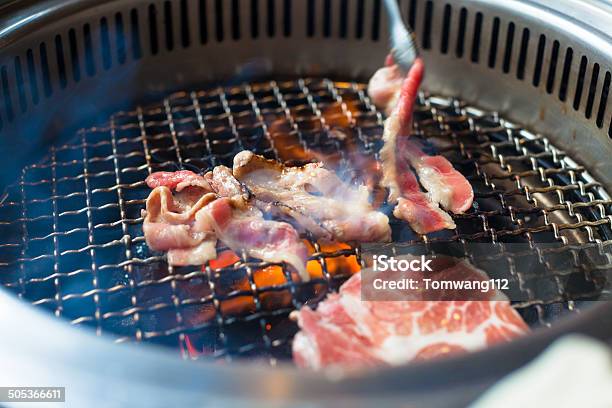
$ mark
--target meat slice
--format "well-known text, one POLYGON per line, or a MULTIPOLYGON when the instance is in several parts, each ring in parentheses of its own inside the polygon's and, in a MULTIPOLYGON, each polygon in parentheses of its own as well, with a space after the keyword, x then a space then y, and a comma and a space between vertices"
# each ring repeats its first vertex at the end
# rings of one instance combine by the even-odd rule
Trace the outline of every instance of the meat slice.
POLYGON ((235 197, 233 198, 221 197, 206 206, 202 211, 209 220, 217 237, 232 250, 238 253, 244 250, 250 256, 270 262, 285 262, 295 269, 303 281, 307 281, 311 278, 306 270, 306 264, 308 257, 308 249, 291 224, 272 220, 265 220, 260 210, 235 197))
MULTIPOLYGON (((378 365, 397 365, 412 361, 429 359, 450 354, 475 350, 501 342, 510 340, 528 331, 528 327, 509 303, 503 294, 495 290, 465 300, 467 295, 459 291, 414 290, 397 293, 398 297, 388 294, 389 298, 403 300, 375 301, 362 301, 362 273, 353 276, 341 286, 338 294, 333 294, 319 304, 316 310, 305 307, 292 314, 300 328, 293 341, 293 356, 297 365, 314 369, 335 366, 350 368, 378 365)), ((446 258, 440 258, 432 264, 433 272, 425 276, 421 273, 410 275, 413 279, 429 277, 439 280, 488 280, 486 274, 465 262, 446 258)), ((368 279, 365 288, 371 287, 375 275, 370 270, 368 279)))
POLYGON ((373 104, 381 110, 389 117, 398 102, 399 94, 398 90, 401 88, 404 81, 404 77, 398 65, 393 64, 392 59, 388 58, 386 66, 377 70, 370 80, 368 84, 367 92, 373 104))
MULTIPOLYGON (((199 211, 212 201, 216 199, 216 195, 198 187, 188 189, 174 195, 168 186, 160 185, 152 190, 146 202, 146 209, 143 213, 144 220, 143 230, 146 241, 150 249, 157 251, 167 251, 168 263, 175 266, 190 265, 199 265, 216 257, 216 238, 210 224, 205 220, 198 217, 199 211)), ((178 183, 171 184, 176 187, 178 183)))
POLYGON ((393 213, 397 218, 407 221, 413 230, 419 234, 426 234, 444 229, 452 229, 456 228, 455 224, 451 217, 432 201, 429 196, 421 191, 417 180, 413 172, 408 166, 406 161, 402 160, 397 167, 397 180, 401 195, 396 199, 396 203, 393 213))
POLYGON ((427 195, 421 191, 417 180, 410 167, 410 162, 407 155, 402 153, 406 151, 406 145, 410 132, 412 111, 418 88, 422 79, 424 67, 420 58, 414 64, 402 85, 398 103, 385 121, 383 137, 384 145, 380 152, 383 170, 383 176, 381 184, 389 189, 388 201, 396 206, 394 210, 395 216, 408 222, 416 233, 425 234, 447 228, 454 229, 455 225, 451 217, 446 213, 427 195))
POLYGON ((445 158, 439 155, 433 156, 429 156, 422 151, 417 141, 409 140, 403 140, 401 152, 418 174, 421 185, 429 192, 429 197, 433 202, 438 203, 444 208, 454 213, 462 213, 469 209, 473 201, 474 196, 472 187, 465 177, 453 168, 452 164, 445 158))
POLYGON ((275 161, 266 159, 249 151, 242 151, 234 157, 233 175, 248 187, 255 197, 255 203, 265 211, 269 211, 284 215, 318 238, 346 242, 354 241, 365 242, 386 241, 390 240, 390 229, 386 215, 373 209, 369 202, 369 193, 364 186, 353 187, 341 181, 336 174, 324 168, 321 163, 311 163, 301 167, 288 167, 275 161))
POLYGON ((205 190, 210 191, 210 187, 204 177, 186 169, 174 172, 156 172, 149 175, 145 181, 150 188, 153 189, 160 186, 164 186, 172 190, 181 191, 188 186, 198 187, 205 190))
POLYGON ((218 238, 230 248, 239 253, 244 251, 251 256, 270 262, 286 262, 294 268, 303 280, 308 280, 309 276, 305 267, 308 256, 308 249, 294 228, 288 223, 264 219, 263 213, 248 201, 248 191, 233 176, 230 169, 224 166, 218 166, 204 176, 187 171, 154 173, 147 178, 147 185, 154 187, 147 200, 143 229, 147 243, 152 250, 167 251, 168 262, 172 265, 199 265, 216 258, 216 243, 218 238))
POLYGON ((216 166, 213 170, 207 173, 204 177, 214 192, 223 197, 228 197, 241 196, 248 200, 248 192, 244 186, 233 176, 231 169, 225 166, 216 166))

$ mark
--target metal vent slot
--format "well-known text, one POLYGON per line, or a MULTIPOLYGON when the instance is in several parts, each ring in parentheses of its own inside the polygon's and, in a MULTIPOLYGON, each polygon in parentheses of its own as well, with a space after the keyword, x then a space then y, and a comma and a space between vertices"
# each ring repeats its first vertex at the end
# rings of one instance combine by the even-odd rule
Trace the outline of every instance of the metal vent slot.
POLYGON ((157 22, 157 10, 154 4, 150 4, 148 8, 148 21, 149 31, 150 51, 152 55, 157 55, 159 51, 158 33, 157 22))
POLYGON ((164 23, 165 31, 164 29, 165 37, 165 46, 168 51, 172 51, 174 48, 174 34, 173 30, 174 28, 173 24, 172 11, 172 2, 168 0, 164 2, 164 23))
POLYGON ((504 56, 502 69, 504 73, 510 73, 513 45, 514 41, 515 25, 512 21, 508 25, 506 35, 505 51, 504 56))
POLYGON ((47 98, 51 96, 53 92, 53 86, 52 86, 50 70, 49 66, 49 62, 46 43, 42 42, 39 47, 40 59, 40 65, 42 73, 42 81, 43 85, 44 93, 47 98))
POLYGON ((250 0, 250 26, 251 38, 256 39, 259 35, 259 19, 258 4, 258 0, 250 0))
POLYGON ((108 21, 106 17, 102 17, 100 20, 100 41, 101 45, 102 65, 105 70, 109 70, 112 65, 112 58, 110 40, 110 34, 109 30, 108 21))
POLYGON ((77 43, 76 32, 74 28, 73 28, 68 31, 69 47, 70 65, 74 82, 79 82, 81 78, 81 70, 80 55, 77 43))
POLYGON ((546 41, 546 37, 542 34, 539 38, 535 65, 533 74, 533 78, 532 83, 534 87, 539 87, 540 81, 542 71, 546 41))
POLYGON ((491 38, 490 42, 488 60, 488 68, 494 68, 496 63, 498 49, 498 45, 500 25, 500 20, 497 16, 493 20, 492 30, 490 38, 491 38))
POLYGON ((357 0, 357 13, 355 29, 355 37, 359 39, 363 38, 364 36, 364 19, 365 19, 364 15, 365 11, 365 0, 357 0))
POLYGON ((476 15, 474 27, 472 40, 471 59, 472 63, 478 63, 480 58, 480 53, 481 39, 483 19, 483 15, 481 12, 477 12, 476 15))
POLYGON ((332 33, 332 7, 331 0, 324 0, 323 7, 323 36, 328 39, 332 33))
POLYGON ((348 0, 340 0, 339 24, 339 38, 347 38, 348 32, 348 0))
POLYGON ((142 47, 140 33, 139 15, 137 9, 132 9, 130 12, 130 29, 132 49, 132 55, 134 60, 137 60, 143 57, 142 51, 142 47))
POLYGON ((571 47, 567 47, 565 56, 562 75, 559 90, 559 101, 565 102, 567 98, 567 93, 570 73, 573 57, 573 50, 571 47))
POLYGON ((267 0, 267 33, 268 37, 274 37, 276 34, 276 9, 275 0, 267 0))
POLYGON ((379 41, 380 37, 381 17, 381 0, 374 0, 373 7, 373 12, 371 13, 372 17, 372 26, 371 39, 374 41, 379 41))
POLYGON ((67 77, 65 60, 64 55, 64 48, 62 38, 59 34, 55 36, 55 48, 56 54, 55 52, 57 67, 57 71, 59 79, 60 88, 65 89, 67 85, 67 77))
POLYGON ((37 79, 36 68, 36 64, 34 58, 34 54, 32 49, 28 49, 26 54, 28 70, 28 81, 30 88, 32 104, 37 105, 39 102, 39 87, 37 79))
POLYGON ((215 0, 215 13, 214 17, 215 23, 215 35, 217 42, 222 42, 224 39, 224 23, 223 16, 224 18, 223 7, 223 0, 215 0))
POLYGON ((573 102, 573 108, 577 111, 580 107, 585 79, 588 61, 587 57, 583 55, 581 59, 578 76, 577 78, 576 89, 573 102))
MULTIPOLYGON (((199 5, 198 9, 199 11, 198 15, 199 19, 199 29, 200 43, 205 45, 208 41, 208 31, 207 8, 207 0, 199 0, 199 5)), ((257 17, 256 10, 253 14, 255 20, 257 17)), ((256 23, 253 27, 257 28, 256 23)), ((253 0, 254 4, 256 0, 253 0)))
POLYGON ((292 33, 292 0, 283 0, 283 33, 284 37, 290 37, 292 33))
POLYGON ((412 30, 415 30, 416 21, 417 7, 417 0, 410 0, 409 5, 409 7, 407 13, 408 17, 407 21, 412 30))
POLYGON ((553 43, 552 52, 550 58, 548 73, 546 84, 546 89, 547 93, 552 94, 554 87, 555 77, 556 73, 558 56, 559 52, 559 43, 556 39, 553 43))
POLYGON ((191 39, 189 21, 189 8, 187 0, 180 0, 180 23, 181 43, 181 47, 185 48, 189 47, 191 43, 191 39))
POLYGON ((595 98, 596 90, 598 82, 600 67, 598 63, 593 64, 590 84, 587 96, 587 104, 585 110, 585 118, 590 119, 592 114, 593 106, 595 98))
POLYGON ((448 54, 449 42, 449 37, 451 29, 451 15, 452 9, 450 4, 446 4, 444 8, 443 20, 442 27, 442 35, 441 40, 440 51, 444 54, 448 54))
POLYGON ((85 24, 83 27, 84 56, 85 64, 85 71, 88 77, 93 77, 96 73, 96 63, 94 59, 93 50, 93 46, 91 34, 91 28, 90 24, 85 24))
POLYGON ((459 21, 459 25, 457 33, 457 39, 455 51, 456 58, 462 58, 464 53, 465 43, 466 26, 467 24, 468 12, 466 8, 462 7, 460 11, 459 21))
POLYGON ((14 66, 16 85, 19 104, 20 110, 22 113, 26 111, 27 107, 26 95, 25 91, 24 78, 22 70, 21 58, 18 56, 14 58, 14 66))
POLYGON ((422 39, 421 37, 422 45, 423 49, 431 49, 432 22, 434 5, 432 1, 428 0, 425 6, 425 12, 423 26, 422 39))
POLYGON ((7 68, 5 65, 0 68, 0 78, 2 86, 3 93, 4 99, 6 117, 9 122, 13 120, 14 116, 13 105, 11 94, 11 89, 9 85, 9 78, 7 68))
POLYGON ((605 77, 601 93, 598 112, 597 114, 596 123, 599 128, 603 128, 603 121, 607 106, 607 101, 610 88, 611 80, 611 73, 607 70, 605 77))
POLYGON ((124 28, 123 15, 119 12, 115 14, 115 35, 117 58, 117 62, 121 65, 125 64, 127 58, 127 54, 124 28))
POLYGON ((517 79, 523 80, 525 77, 525 70, 528 53, 529 48, 530 32, 528 28, 524 28, 522 33, 520 50, 519 57, 517 65, 517 79))

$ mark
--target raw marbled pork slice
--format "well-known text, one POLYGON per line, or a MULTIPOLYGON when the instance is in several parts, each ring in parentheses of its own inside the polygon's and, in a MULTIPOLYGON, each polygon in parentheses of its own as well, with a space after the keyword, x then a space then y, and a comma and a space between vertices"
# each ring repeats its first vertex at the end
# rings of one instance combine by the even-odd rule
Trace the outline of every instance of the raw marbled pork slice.
MULTIPOLYGON (((293 359, 299 366, 317 369, 333 366, 352 368, 377 365, 397 365, 416 360, 423 360, 454 353, 471 351, 512 339, 528 331, 528 327, 501 292, 494 290, 484 293, 463 292, 455 290, 445 291, 413 291, 401 294, 403 300, 383 301, 361 301, 362 274, 358 273, 343 284, 337 294, 331 294, 319 304, 315 311, 306 306, 292 314, 300 328, 293 341, 293 359)), ((440 258, 431 266, 435 271, 419 276, 450 280, 489 280, 485 273, 463 261, 457 261, 450 258, 440 258)))

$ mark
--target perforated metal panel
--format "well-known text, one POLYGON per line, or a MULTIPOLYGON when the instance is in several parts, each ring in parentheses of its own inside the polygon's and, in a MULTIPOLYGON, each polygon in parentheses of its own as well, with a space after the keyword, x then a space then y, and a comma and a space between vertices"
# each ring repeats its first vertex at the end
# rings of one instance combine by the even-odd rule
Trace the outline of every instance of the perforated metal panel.
MULTIPOLYGON (((158 2, 83 2, 63 6, 53 2, 40 3, 28 11, 37 16, 30 20, 6 5, 5 29, 0 70, 1 93, 0 122, 8 135, 45 134, 49 139, 68 135, 88 120, 103 120, 114 110, 163 92, 218 79, 245 80, 263 76, 325 75, 332 78, 365 80, 380 64, 386 52, 386 19, 379 0, 183 0, 158 2)), ((416 30, 428 68, 426 87, 439 94, 458 97, 491 110, 503 112, 509 119, 528 124, 534 131, 547 133, 576 157, 595 158, 591 171, 607 184, 606 176, 611 170, 604 159, 610 154, 611 111, 608 100, 612 55, 609 35, 605 29, 605 15, 610 6, 596 1, 589 5, 562 1, 554 9, 541 2, 467 0, 456 2, 408 0, 399 3, 408 23, 416 30)), ((22 161, 37 151, 30 140, 18 140, 21 146, 11 151, 22 161)))

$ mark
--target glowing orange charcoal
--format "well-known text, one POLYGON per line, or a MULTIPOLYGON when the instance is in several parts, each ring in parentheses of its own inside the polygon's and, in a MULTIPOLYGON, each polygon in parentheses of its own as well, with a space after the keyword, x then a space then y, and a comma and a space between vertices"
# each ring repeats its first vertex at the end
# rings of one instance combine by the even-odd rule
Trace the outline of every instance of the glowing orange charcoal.
MULTIPOLYGON (((361 270, 360 266, 355 255, 348 256, 326 257, 325 260, 327 270, 332 276, 344 274, 353 274, 361 270)), ((351 246, 345 243, 323 243, 319 245, 320 247, 320 252, 325 253, 333 253, 342 250, 351 249, 351 246)), ((321 266, 317 261, 316 264, 318 277, 322 276, 321 266)), ((309 249, 313 254, 314 248, 308 242, 309 249)))
POLYGON ((351 117, 345 113, 341 104, 337 103, 323 107, 322 108, 322 114, 325 119, 326 125, 331 126, 347 127, 350 125, 351 117))
POLYGON ((283 113, 274 114, 273 112, 265 115, 264 119, 267 123, 269 132, 279 157, 283 161, 295 160, 307 162, 316 159, 301 143, 297 132, 293 128, 283 113))
POLYGON ((218 254, 216 259, 210 261, 210 267, 214 270, 221 269, 233 265, 241 259, 232 251, 230 250, 226 250, 218 254))
POLYGON ((180 345, 181 355, 182 353, 183 358, 187 358, 188 357, 192 359, 195 359, 201 354, 192 343, 192 342, 189 335, 185 335, 184 341, 180 345))
MULTIPOLYGON (((257 288, 261 289, 285 284, 287 280, 281 266, 273 265, 253 272, 253 279, 257 288)), ((225 316, 246 314, 255 312, 256 308, 253 296, 245 295, 221 301, 220 306, 221 313, 225 316)), ((360 267, 355 255, 325 258, 326 268, 331 276, 353 274, 359 271, 360 267)), ((291 307, 292 301, 290 289, 280 291, 265 291, 259 294, 259 299, 263 310, 270 310, 291 307)), ((184 341, 180 344, 182 355, 186 358, 194 359, 201 355, 211 353, 204 350, 200 350, 194 345, 198 343, 199 333, 185 335, 184 341)), ((216 271, 233 265, 241 260, 232 250, 226 250, 218 253, 217 259, 210 261, 210 268, 216 271)), ((199 315, 189 317, 188 320, 193 324, 201 324, 214 318, 215 314, 214 307, 210 304, 203 306, 199 315)), ((307 264, 307 269, 312 279, 323 278, 322 266, 318 260, 310 260, 307 264)), ((340 250, 351 249, 350 245, 343 243, 320 244, 320 253, 332 253, 340 250)), ((248 279, 246 276, 235 282, 233 289, 237 291, 250 291, 251 287, 248 279)), ((311 255, 316 251, 310 242, 304 240, 311 255)), ((323 286, 321 287, 315 291, 323 290, 323 286)))

